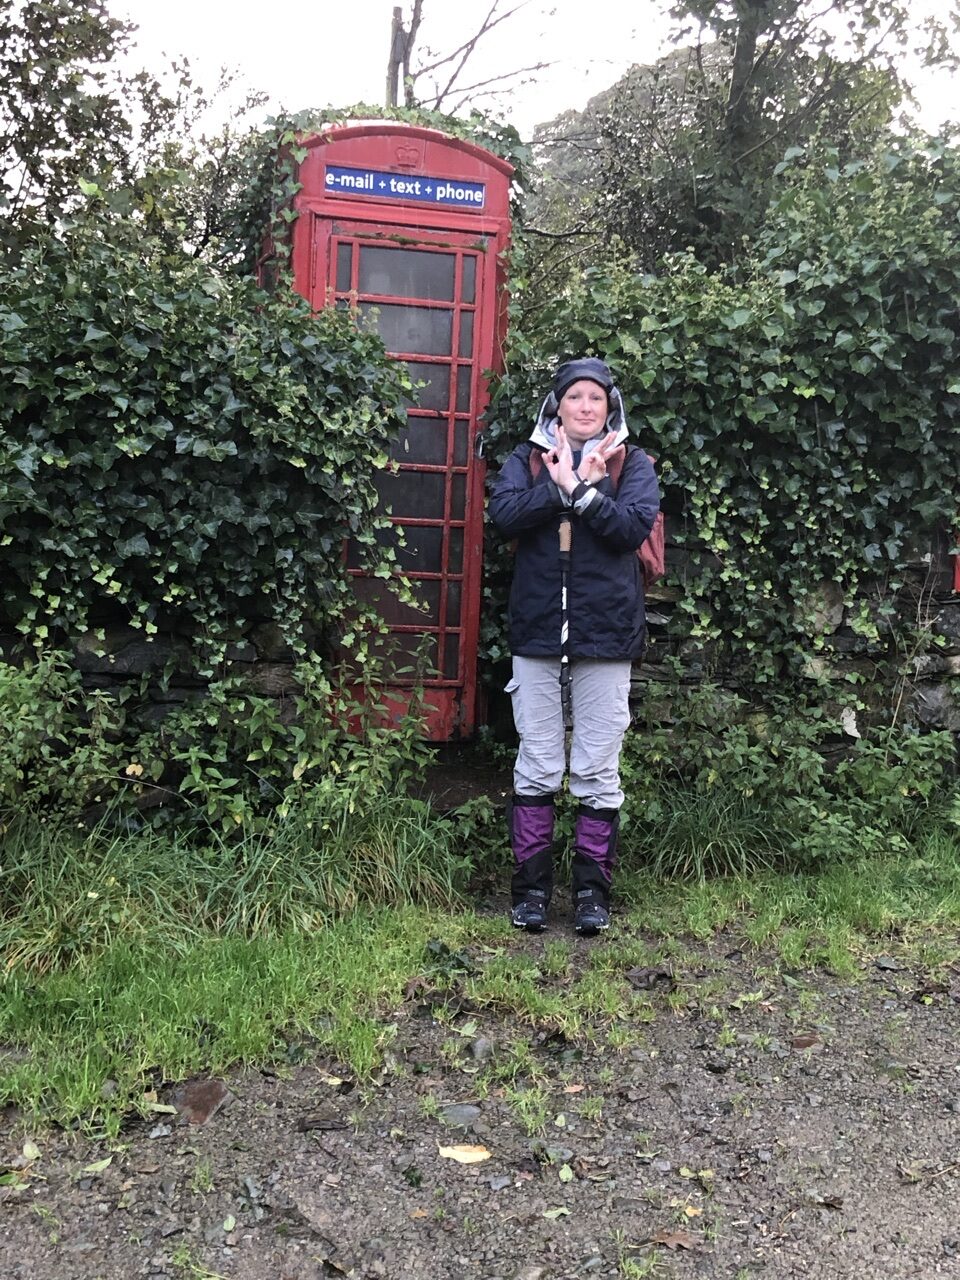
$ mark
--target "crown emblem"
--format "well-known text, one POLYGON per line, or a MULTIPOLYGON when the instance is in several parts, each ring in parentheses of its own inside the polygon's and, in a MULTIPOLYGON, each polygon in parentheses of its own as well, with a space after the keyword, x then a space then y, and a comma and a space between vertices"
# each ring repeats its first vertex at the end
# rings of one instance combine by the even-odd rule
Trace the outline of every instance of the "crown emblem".
POLYGON ((398 166, 409 167, 415 166, 418 162, 420 157, 419 149, 413 146, 405 145, 397 146, 396 153, 398 166))

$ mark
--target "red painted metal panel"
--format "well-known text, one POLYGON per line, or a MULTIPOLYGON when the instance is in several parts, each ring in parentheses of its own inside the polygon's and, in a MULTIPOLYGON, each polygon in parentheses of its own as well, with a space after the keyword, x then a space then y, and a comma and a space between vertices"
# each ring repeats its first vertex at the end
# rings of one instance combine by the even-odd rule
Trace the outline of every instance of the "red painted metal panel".
MULTIPOLYGON (((411 407, 396 484, 385 477, 383 491, 404 506, 392 518, 418 544, 408 557, 407 576, 429 606, 426 617, 406 616, 402 607, 386 602, 390 631, 401 646, 410 646, 425 636, 436 666, 425 682, 428 734, 434 741, 468 737, 476 726, 478 694, 476 673, 482 566, 484 476, 473 444, 489 395, 483 371, 501 368, 506 318, 502 253, 508 245, 510 165, 482 149, 431 130, 383 122, 339 127, 303 141, 308 153, 301 166, 293 247, 294 284, 317 307, 349 303, 371 316, 394 357, 410 362, 426 386, 423 407, 411 407)), ((388 699, 398 708, 405 705, 410 679, 399 676, 389 684, 388 699)), ((378 585, 358 574, 358 594, 368 596, 378 585)))

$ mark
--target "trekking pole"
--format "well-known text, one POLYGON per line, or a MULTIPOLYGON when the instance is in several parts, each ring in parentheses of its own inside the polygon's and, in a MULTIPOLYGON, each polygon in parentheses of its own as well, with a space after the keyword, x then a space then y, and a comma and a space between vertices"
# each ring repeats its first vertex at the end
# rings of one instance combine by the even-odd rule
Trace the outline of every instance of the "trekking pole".
POLYGON ((572 531, 571 521, 569 513, 565 512, 560 516, 559 531, 559 552, 561 595, 560 600, 561 622, 561 652, 559 678, 561 705, 564 730, 573 728, 571 673, 569 651, 569 632, 568 587, 572 531))

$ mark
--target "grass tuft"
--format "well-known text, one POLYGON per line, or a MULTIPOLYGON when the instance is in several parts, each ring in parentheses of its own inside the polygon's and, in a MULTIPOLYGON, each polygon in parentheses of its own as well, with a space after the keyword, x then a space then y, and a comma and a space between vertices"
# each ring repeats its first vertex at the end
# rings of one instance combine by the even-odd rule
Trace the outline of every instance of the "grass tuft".
POLYGON ((445 819, 435 816, 427 803, 404 796, 377 797, 361 808, 347 792, 333 807, 302 809, 262 831, 228 840, 213 829, 202 840, 148 831, 133 835, 114 832, 104 825, 93 831, 20 819, 4 835, 4 864, 0 879, 0 948, 7 971, 26 970, 36 975, 84 963, 115 944, 146 945, 156 937, 165 950, 182 954, 209 935, 251 938, 287 931, 312 932, 364 905, 455 904, 466 879, 468 861, 458 853, 445 819))
POLYGON ((659 819, 643 830, 644 856, 651 875, 664 880, 693 880, 701 883, 719 876, 746 875, 775 865, 782 860, 784 842, 769 814, 738 792, 719 788, 702 793, 673 788, 663 798, 659 819))

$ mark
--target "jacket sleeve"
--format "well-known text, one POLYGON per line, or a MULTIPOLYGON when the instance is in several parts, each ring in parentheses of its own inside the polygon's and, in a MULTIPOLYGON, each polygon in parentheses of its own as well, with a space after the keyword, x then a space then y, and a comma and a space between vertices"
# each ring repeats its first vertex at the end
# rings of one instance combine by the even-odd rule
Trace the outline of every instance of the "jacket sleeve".
POLYGON ((590 528, 593 533, 618 550, 637 550, 648 536, 660 507, 660 491, 653 465, 641 447, 628 450, 617 491, 613 497, 599 492, 580 517, 590 528))
POLYGON ((534 484, 528 462, 531 445, 520 445, 506 460, 501 470, 491 484, 489 507, 490 518, 500 533, 507 537, 513 537, 556 517, 565 507, 561 494, 554 483, 548 480, 534 484))

